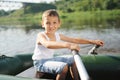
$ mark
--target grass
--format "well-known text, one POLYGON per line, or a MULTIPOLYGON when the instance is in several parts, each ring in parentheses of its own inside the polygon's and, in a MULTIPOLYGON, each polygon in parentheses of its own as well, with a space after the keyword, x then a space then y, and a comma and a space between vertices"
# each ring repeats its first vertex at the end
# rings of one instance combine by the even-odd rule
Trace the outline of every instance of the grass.
POLYGON ((84 25, 97 24, 95 25, 99 24, 104 23, 109 20, 117 20, 115 19, 120 20, 120 10, 105 10, 103 11, 99 11, 89 12, 91 11, 84 12, 80 12, 68 13, 70 14, 67 13, 63 14, 65 13, 61 13, 63 25, 69 25, 67 24, 72 25, 78 25, 76 26, 84 25))
MULTIPOLYGON (((72 25, 85 25, 93 23, 94 24, 100 24, 100 23, 110 19, 115 20, 116 18, 120 20, 120 10, 105 10, 101 11, 92 11, 80 12, 64 13, 61 12, 59 13, 62 21, 63 26, 64 25, 69 25, 67 24, 72 25)), ((21 24, 30 24, 28 25, 33 24, 35 24, 40 25, 41 17, 41 13, 33 14, 22 14, 24 13, 23 10, 19 10, 13 13, 8 16, 2 17, 0 17, 0 24, 10 24, 8 23, 14 24, 18 24, 18 22, 21 24)))

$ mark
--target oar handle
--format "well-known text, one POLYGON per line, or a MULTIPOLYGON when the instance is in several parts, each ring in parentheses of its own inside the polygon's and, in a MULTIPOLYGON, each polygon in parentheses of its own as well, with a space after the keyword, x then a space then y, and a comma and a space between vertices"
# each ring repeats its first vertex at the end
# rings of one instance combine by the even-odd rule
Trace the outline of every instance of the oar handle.
POLYGON ((100 45, 96 45, 95 47, 96 49, 100 47, 100 45))
POLYGON ((80 74, 80 79, 83 80, 90 80, 90 78, 86 70, 81 58, 80 59, 80 55, 78 55, 78 51, 74 50, 73 49, 72 54, 73 54, 76 65, 76 66, 78 70, 79 76, 80 74))
POLYGON ((98 47, 99 49, 100 45, 96 45, 87 53, 90 54, 95 54, 93 55, 97 54, 96 50, 97 50, 98 47))

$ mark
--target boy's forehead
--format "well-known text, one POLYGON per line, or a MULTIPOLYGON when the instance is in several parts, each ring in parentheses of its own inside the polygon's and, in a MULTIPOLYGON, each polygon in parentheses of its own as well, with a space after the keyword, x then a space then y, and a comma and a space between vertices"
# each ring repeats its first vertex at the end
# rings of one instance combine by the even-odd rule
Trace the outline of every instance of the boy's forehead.
POLYGON ((58 21, 58 17, 56 16, 45 16, 44 15, 43 20, 56 20, 57 19, 58 21))
POLYGON ((51 15, 43 15, 43 18, 52 17, 57 17, 59 16, 51 15))

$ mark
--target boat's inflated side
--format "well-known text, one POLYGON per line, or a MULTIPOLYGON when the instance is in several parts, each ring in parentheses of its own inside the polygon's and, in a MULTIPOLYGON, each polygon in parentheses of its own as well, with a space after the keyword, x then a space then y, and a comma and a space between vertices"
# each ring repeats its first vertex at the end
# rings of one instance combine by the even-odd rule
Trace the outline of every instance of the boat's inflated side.
POLYGON ((84 55, 86 56, 81 56, 84 64, 89 74, 92 79, 93 80, 120 80, 120 55, 84 55))
POLYGON ((9 57, 4 55, 0 56, 0 74, 16 75, 17 74, 32 66, 32 58, 31 60, 32 54, 26 54, 24 55, 17 55, 13 57, 9 57))
MULTIPOLYGON (((101 54, 103 55, 97 54, 99 55, 81 55, 81 58, 89 75, 92 79, 93 80, 120 80, 120 55, 109 55, 101 54)), ((27 69, 32 66, 33 66, 32 60, 31 56, 32 58, 32 54, 27 54, 25 55, 17 55, 13 57, 8 57, 4 56, 1 58, 0 59, 0 74, 16 75, 21 72, 27 69)))

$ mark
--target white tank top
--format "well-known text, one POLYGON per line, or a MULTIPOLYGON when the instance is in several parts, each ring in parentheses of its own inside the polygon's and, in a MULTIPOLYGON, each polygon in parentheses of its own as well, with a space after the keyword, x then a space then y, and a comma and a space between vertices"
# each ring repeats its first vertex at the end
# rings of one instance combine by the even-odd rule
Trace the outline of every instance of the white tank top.
MULTIPOLYGON (((43 46, 44 45, 38 45, 36 42, 34 53, 32 57, 33 60, 37 60, 49 58, 52 58, 54 54, 55 50, 56 49, 49 49, 43 46)), ((56 41, 60 41, 60 37, 58 33, 55 33, 56 41)), ((40 33, 44 34, 48 41, 49 40, 50 40, 47 35, 43 32, 40 33)))

